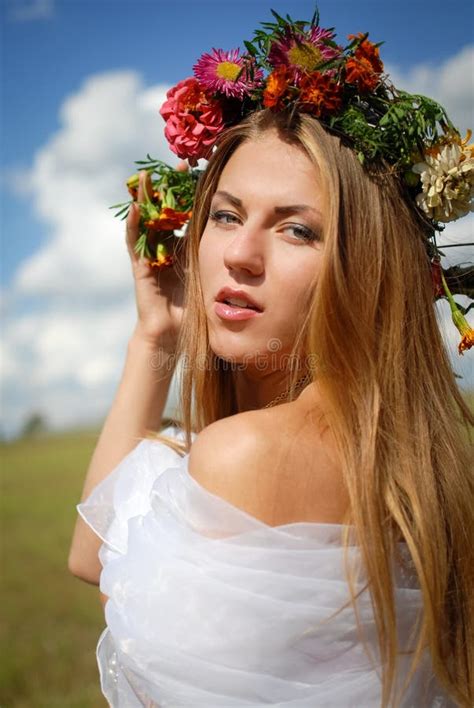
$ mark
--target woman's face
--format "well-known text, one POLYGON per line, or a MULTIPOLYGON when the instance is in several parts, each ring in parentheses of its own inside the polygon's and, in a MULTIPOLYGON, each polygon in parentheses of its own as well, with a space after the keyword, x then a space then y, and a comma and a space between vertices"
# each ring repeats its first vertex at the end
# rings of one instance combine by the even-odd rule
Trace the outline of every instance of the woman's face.
POLYGON ((216 355, 226 360, 252 367, 264 367, 269 354, 278 355, 290 353, 307 308, 312 284, 321 264, 323 245, 321 241, 323 207, 319 171, 300 148, 284 143, 273 130, 257 140, 246 142, 237 149, 224 168, 212 201, 210 213, 199 247, 199 267, 211 348, 216 355), (223 287, 243 291, 261 310, 250 312, 216 301, 230 298, 229 294, 218 297, 223 287))

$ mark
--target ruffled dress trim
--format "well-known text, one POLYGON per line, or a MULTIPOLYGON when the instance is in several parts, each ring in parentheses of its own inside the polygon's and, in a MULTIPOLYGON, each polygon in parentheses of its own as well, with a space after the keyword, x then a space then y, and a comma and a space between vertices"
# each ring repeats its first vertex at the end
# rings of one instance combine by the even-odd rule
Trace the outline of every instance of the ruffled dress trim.
MULTIPOLYGON (((106 596, 105 617, 107 626, 98 641, 97 654, 102 692, 113 708, 262 708, 379 707, 381 694, 380 670, 373 613, 367 590, 360 595, 358 606, 366 638, 376 662, 372 666, 357 635, 354 613, 349 605, 328 622, 328 618, 350 599, 343 566, 342 525, 304 522, 271 527, 202 487, 188 472, 188 460, 159 441, 142 440, 76 510, 103 542, 99 554, 103 568, 99 587, 106 596)), ((409 648, 409 636, 422 608, 421 594, 412 574, 397 566, 395 596, 401 647, 409 648)), ((435 682, 427 654, 402 702, 403 708, 426 706, 452 707, 435 682)), ((351 561, 358 566, 361 589, 365 583, 353 529, 349 528, 351 561)), ((410 657, 400 655, 399 686, 408 667, 410 657)), ((162 433, 184 440, 183 432, 171 426, 162 433)))

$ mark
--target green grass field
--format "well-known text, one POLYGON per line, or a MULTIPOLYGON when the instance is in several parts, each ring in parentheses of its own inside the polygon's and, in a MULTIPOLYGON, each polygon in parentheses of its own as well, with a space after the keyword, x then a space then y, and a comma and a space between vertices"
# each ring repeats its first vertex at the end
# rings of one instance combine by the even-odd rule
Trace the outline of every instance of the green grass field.
POLYGON ((19 441, 1 445, 3 490, 1 503, 2 545, 2 660, 0 664, 0 708, 105 708, 107 704, 100 691, 95 649, 99 635, 105 625, 97 588, 75 578, 68 572, 67 559, 76 516, 75 505, 79 501, 86 470, 97 439, 97 432, 80 432, 19 441))

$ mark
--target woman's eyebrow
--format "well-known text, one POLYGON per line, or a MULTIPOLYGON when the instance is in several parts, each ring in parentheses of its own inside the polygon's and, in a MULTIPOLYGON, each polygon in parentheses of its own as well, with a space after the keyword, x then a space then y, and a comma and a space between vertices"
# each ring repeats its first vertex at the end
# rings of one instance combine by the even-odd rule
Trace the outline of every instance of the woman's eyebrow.
POLYGON ((242 201, 236 197, 226 191, 222 190, 215 192, 214 197, 219 196, 220 196, 226 199, 232 204, 236 207, 241 208, 242 206, 242 201))
POLYGON ((301 213, 310 211, 320 215, 320 212, 315 208, 305 204, 297 204, 293 205, 275 207, 274 211, 278 214, 301 213))
MULTIPOLYGON (((315 208, 305 204, 294 204, 296 205, 281 206, 275 207, 274 211, 278 214, 300 213, 310 211, 320 215, 320 212, 315 208)), ((237 208, 242 208, 242 201, 238 198, 224 190, 220 190, 215 192, 214 196, 219 196, 226 199, 237 208)))

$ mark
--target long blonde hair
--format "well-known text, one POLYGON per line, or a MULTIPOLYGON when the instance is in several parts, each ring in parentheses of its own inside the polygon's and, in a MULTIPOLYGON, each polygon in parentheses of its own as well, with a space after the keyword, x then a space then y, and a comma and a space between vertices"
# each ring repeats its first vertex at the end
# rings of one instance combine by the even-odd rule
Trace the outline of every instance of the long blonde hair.
MULTIPOLYGON (((186 307, 178 348, 183 364, 180 392, 180 407, 186 440, 183 450, 191 448, 191 432, 237 412, 233 378, 227 365, 210 350, 198 265, 198 247, 221 172, 234 151, 245 141, 260 138, 267 130, 277 130, 282 139, 300 147, 320 169, 325 197, 324 252, 322 265, 294 352, 307 351, 317 363, 315 374, 325 402, 326 417, 336 441, 350 500, 350 521, 355 527, 371 594, 382 663, 382 707, 399 704, 394 696, 398 646, 391 561, 400 538, 406 542, 416 571, 424 606, 412 668, 413 673, 426 646, 430 651, 434 672, 449 694, 463 707, 474 704, 473 654, 474 536, 474 486, 466 434, 474 419, 457 385, 437 323, 426 244, 426 227, 418 216, 398 177, 381 165, 369 175, 352 150, 307 114, 284 115, 265 110, 254 114, 224 133, 198 186, 193 216, 186 238, 186 307)), ((349 581, 354 608, 355 590, 349 581)))

